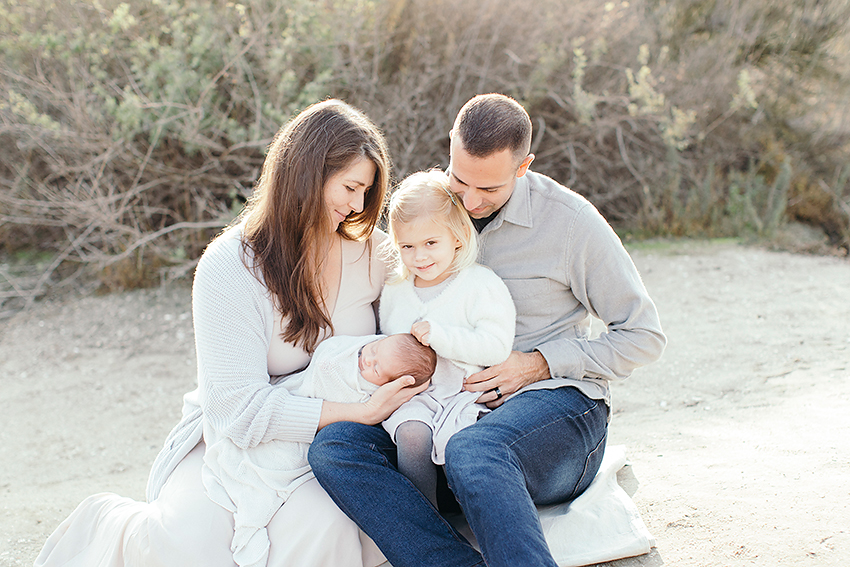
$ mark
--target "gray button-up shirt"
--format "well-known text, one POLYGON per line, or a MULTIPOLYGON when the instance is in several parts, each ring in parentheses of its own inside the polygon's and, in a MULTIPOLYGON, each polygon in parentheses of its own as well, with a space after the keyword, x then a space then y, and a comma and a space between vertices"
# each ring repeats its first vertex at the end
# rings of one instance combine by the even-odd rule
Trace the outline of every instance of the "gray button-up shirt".
POLYGON ((507 284, 517 308, 515 349, 524 352, 539 351, 547 361, 552 378, 528 386, 522 390, 574 386, 593 399, 603 399, 610 406, 609 381, 628 377, 634 369, 659 358, 666 343, 655 306, 649 296, 631 259, 613 230, 592 204, 583 197, 545 176, 530 171, 517 180, 512 195, 500 212, 480 233, 479 262, 493 269, 507 284), (596 338, 590 339, 590 315, 600 319, 607 330, 596 338))

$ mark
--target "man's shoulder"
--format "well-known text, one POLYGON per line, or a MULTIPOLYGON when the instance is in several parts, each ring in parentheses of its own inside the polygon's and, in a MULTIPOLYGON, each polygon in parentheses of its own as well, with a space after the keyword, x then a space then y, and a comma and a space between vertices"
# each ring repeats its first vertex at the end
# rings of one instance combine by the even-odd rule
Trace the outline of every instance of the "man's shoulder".
POLYGON ((545 201, 550 206, 552 205, 566 207, 572 210, 577 211, 585 207, 592 205, 586 198, 551 178, 543 174, 531 171, 526 172, 532 199, 540 199, 545 201))

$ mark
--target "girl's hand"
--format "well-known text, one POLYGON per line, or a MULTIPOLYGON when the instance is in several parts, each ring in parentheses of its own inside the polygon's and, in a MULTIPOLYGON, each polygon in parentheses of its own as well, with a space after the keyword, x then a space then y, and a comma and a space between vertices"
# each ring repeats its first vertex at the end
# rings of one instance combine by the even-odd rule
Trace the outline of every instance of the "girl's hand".
POLYGON ((411 333, 419 342, 425 346, 430 346, 428 341, 430 333, 430 323, 426 321, 418 321, 412 325, 411 329, 411 333))
POLYGON ((525 386, 550 377, 548 364, 540 352, 525 353, 513 350, 505 362, 490 367, 466 377, 464 390, 468 391, 483 392, 477 401, 492 409, 501 405, 507 396, 516 392, 525 386))
POLYGON ((415 395, 426 390, 430 382, 426 382, 417 387, 410 387, 416 382, 412 376, 403 376, 379 387, 366 402, 361 403, 364 411, 362 424, 373 425, 384 421, 397 409, 415 395))

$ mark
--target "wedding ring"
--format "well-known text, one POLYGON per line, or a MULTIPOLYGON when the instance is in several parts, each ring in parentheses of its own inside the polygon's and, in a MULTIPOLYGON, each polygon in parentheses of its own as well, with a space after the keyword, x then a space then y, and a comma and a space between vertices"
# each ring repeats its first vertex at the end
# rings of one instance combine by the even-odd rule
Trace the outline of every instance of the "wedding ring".
POLYGON ((501 398, 503 395, 501 392, 499 387, 498 386, 492 390, 496 393, 496 398, 497 400, 501 398))

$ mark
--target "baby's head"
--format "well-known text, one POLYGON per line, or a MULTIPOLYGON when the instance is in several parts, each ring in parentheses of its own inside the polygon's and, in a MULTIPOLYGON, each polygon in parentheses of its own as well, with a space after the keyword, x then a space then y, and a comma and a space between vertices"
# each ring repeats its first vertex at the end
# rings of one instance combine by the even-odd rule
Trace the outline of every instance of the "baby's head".
POLYGON ((376 385, 383 385, 405 375, 413 376, 415 380, 414 386, 418 386, 429 380, 435 371, 436 365, 436 354, 432 348, 422 345, 412 334, 396 334, 368 343, 362 348, 358 357, 358 364, 360 372, 364 379, 376 385))
POLYGON ((430 280, 435 276, 416 273, 416 260, 412 255, 415 251, 410 249, 417 244, 422 244, 426 253, 430 250, 422 243, 415 242, 422 235, 429 237, 434 233, 445 233, 442 238, 449 241, 448 261, 445 266, 438 262, 443 271, 455 273, 473 264, 476 260, 478 252, 476 232, 463 205, 450 190, 448 176, 440 170, 434 169, 412 174, 405 178, 391 196, 388 213, 390 241, 397 261, 395 273, 391 281, 396 282, 407 279, 411 271, 430 280), (420 230, 425 224, 432 228, 420 230))

